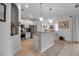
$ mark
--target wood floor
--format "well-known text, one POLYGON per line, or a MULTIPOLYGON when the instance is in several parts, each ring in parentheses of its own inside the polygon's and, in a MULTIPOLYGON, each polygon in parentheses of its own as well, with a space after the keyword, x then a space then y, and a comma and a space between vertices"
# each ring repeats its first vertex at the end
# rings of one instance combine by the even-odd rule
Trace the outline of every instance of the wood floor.
POLYGON ((34 56, 38 55, 39 52, 35 49, 33 48, 32 43, 32 39, 25 39, 27 40, 22 40, 21 46, 22 46, 20 51, 15 55, 17 56, 34 56))
POLYGON ((77 43, 73 42, 68 42, 64 41, 56 40, 54 45, 45 51, 43 53, 39 52, 32 47, 32 40, 28 39, 30 40, 23 40, 22 43, 22 49, 15 55, 20 56, 79 56, 79 43, 75 42, 77 43))
POLYGON ((57 40, 55 44, 53 46, 42 53, 39 55, 43 56, 41 55, 50 56, 79 56, 79 43, 71 42, 69 42, 57 40))

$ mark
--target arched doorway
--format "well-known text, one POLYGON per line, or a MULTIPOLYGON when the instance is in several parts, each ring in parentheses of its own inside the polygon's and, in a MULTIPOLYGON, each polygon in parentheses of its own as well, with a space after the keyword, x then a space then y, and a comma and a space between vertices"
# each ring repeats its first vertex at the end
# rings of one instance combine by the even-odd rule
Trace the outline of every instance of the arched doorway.
POLYGON ((11 3, 11 36, 18 35, 19 31, 18 26, 19 21, 18 23, 19 20, 18 19, 18 9, 16 5, 17 4, 11 3))

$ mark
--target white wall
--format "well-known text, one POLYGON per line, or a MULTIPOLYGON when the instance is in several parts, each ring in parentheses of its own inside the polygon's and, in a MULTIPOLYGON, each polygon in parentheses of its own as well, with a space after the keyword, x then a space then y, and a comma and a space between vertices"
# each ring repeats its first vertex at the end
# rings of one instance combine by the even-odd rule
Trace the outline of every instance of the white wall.
MULTIPOLYGON (((6 22, 0 22, 0 56, 4 56, 15 55, 16 52, 21 48, 20 39, 20 32, 19 35, 13 36, 12 37, 10 36, 11 34, 10 30, 11 32, 10 28, 11 29, 10 27, 11 23, 10 24, 11 20, 11 4, 7 3, 6 4, 6 22)), ((19 16, 20 16, 20 15, 19 14, 19 16)), ((20 20, 20 17, 19 18, 20 20)))
POLYGON ((78 14, 74 16, 74 22, 75 20, 74 24, 75 22, 74 27, 74 34, 73 35, 74 39, 72 40, 76 41, 79 41, 79 14, 78 14))
POLYGON ((58 21, 58 25, 60 21, 69 21, 69 28, 59 28, 58 34, 60 35, 58 36, 63 36, 66 40, 71 41, 72 37, 71 35, 72 33, 72 21, 70 17, 68 16, 63 16, 59 18, 58 21))
POLYGON ((10 4, 6 4, 6 8, 7 6, 6 11, 6 22, 1 22, 0 20, 0 55, 9 55, 9 51, 10 49, 9 50, 10 44, 9 45, 10 42, 10 31, 9 33, 10 29, 10 11, 9 13, 10 9, 10 4))
POLYGON ((58 24, 60 21, 67 20, 69 21, 69 28, 64 28, 66 29, 60 28, 59 29, 58 35, 59 33, 59 35, 64 37, 67 41, 79 41, 79 35, 78 37, 79 34, 78 29, 79 31, 78 25, 79 27, 79 22, 78 24, 79 20, 78 21, 79 17, 78 14, 79 16, 79 11, 74 11, 76 12, 71 12, 63 15, 58 18, 57 20, 58 24), (70 17, 71 16, 73 17, 70 17))

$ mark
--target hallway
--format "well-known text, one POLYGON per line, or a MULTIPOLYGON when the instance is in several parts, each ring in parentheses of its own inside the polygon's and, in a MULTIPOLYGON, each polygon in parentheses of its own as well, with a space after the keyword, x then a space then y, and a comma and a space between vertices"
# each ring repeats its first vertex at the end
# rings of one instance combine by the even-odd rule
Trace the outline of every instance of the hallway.
POLYGON ((25 39, 27 40, 22 40, 21 45, 21 50, 15 55, 20 56, 31 56, 38 55, 39 52, 32 47, 32 39, 25 39))

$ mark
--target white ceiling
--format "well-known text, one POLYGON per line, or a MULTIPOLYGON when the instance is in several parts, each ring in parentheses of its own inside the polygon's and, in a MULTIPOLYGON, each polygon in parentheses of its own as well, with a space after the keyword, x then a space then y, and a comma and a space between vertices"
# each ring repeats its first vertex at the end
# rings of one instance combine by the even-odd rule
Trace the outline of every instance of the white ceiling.
MULTIPOLYGON (((43 3, 42 6, 43 7, 42 11, 43 17, 44 19, 48 19, 49 17, 49 9, 52 8, 52 18, 57 17, 60 15, 64 15, 63 14, 75 11, 79 10, 79 8, 77 8, 73 7, 77 4, 75 3, 43 3)), ((40 3, 22 3, 21 6, 22 10, 22 14, 21 12, 23 18, 33 19, 34 18, 38 19, 40 16, 40 3), (26 4, 30 6, 27 8, 25 8, 25 6, 26 4), (31 14, 33 17, 30 17, 31 14)))

